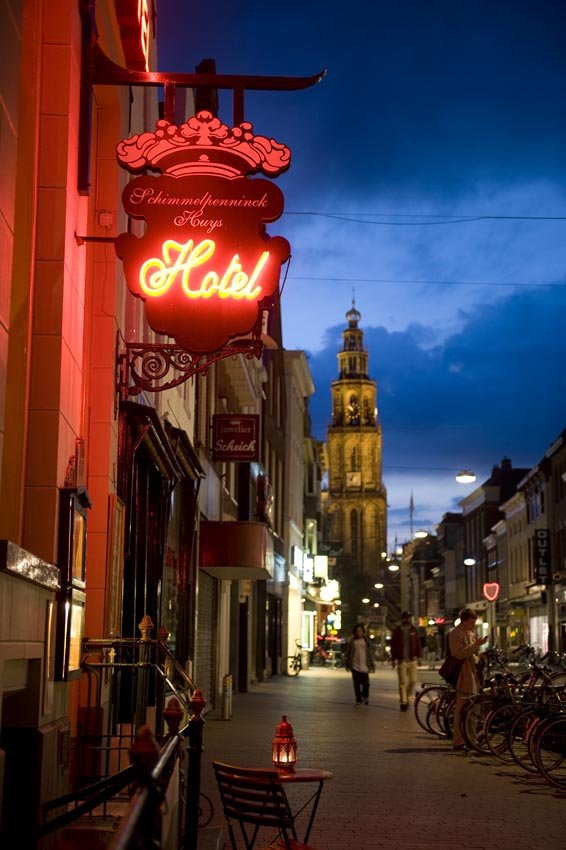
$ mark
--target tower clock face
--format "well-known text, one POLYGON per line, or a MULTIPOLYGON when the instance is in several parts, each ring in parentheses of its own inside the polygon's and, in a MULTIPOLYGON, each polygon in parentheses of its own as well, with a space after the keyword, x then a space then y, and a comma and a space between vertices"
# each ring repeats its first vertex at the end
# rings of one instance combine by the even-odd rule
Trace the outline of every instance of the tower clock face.
POLYGON ((347 413, 349 421, 354 422, 359 420, 360 413, 360 409, 357 400, 353 397, 347 406, 347 413))
POLYGON ((348 472, 346 475, 346 483, 348 487, 357 487, 361 486, 361 472, 348 472))

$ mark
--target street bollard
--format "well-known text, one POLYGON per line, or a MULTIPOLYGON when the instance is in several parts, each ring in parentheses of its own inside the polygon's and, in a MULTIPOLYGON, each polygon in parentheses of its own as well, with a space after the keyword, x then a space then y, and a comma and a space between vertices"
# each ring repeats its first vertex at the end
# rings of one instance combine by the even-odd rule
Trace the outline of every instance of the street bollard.
POLYGON ((222 684, 222 720, 229 720, 232 715, 232 674, 227 674, 223 677, 222 684))

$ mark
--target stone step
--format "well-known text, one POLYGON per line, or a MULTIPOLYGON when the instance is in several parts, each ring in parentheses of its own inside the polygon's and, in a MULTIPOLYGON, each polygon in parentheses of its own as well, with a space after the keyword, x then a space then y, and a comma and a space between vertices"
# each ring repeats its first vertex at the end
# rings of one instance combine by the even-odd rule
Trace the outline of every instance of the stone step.
MULTIPOLYGON (((80 848, 80 850, 105 850, 110 847, 120 823, 121 818, 100 818, 94 817, 79 821, 64 830, 64 846, 70 848, 80 848)), ((221 827, 208 827, 198 831, 198 850, 224 850, 223 831, 221 827)))

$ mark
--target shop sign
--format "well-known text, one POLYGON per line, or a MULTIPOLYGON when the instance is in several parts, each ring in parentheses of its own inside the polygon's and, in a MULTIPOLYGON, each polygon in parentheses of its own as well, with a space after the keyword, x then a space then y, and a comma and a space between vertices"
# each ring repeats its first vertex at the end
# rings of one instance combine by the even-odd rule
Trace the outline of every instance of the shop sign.
POLYGON ((127 67, 133 70, 149 71, 150 32, 151 24, 149 6, 149 0, 116 0, 116 9, 123 49, 127 67))
POLYGON ((290 149, 272 139, 254 135, 252 125, 246 122, 231 130, 210 113, 203 110, 180 126, 159 119, 155 131, 132 136, 118 144, 117 155, 120 165, 135 174, 150 170, 162 172, 159 176, 141 175, 128 183, 122 195, 123 207, 130 217, 146 223, 139 236, 132 232, 121 234, 116 241, 116 252, 123 261, 126 281, 131 292, 145 302, 146 318, 155 332, 174 338, 180 347, 193 354, 213 353, 231 341, 249 335, 258 325, 263 311, 270 308, 279 283, 281 265, 290 257, 290 246, 285 238, 266 234, 266 223, 277 221, 283 212, 284 198, 278 187, 264 179, 248 176, 260 172, 272 178, 286 170, 290 163, 290 149))
POLYGON ((486 599, 490 602, 495 602, 499 596, 500 592, 500 585, 496 582, 489 582, 483 584, 483 594, 486 599))
POLYGON ((368 622, 368 628, 373 629, 377 629, 385 626, 386 622, 386 616, 381 614, 376 615, 374 614, 368 622))
POLYGON ((303 581, 306 583, 310 583, 313 581, 314 573, 314 557, 310 555, 305 555, 303 563, 303 581))
POLYGON ((550 583, 551 579, 550 554, 550 532, 548 528, 540 528, 535 530, 534 537, 535 582, 539 585, 545 585, 550 583))
POLYGON ((243 415, 217 414, 212 417, 213 436, 212 447, 213 460, 230 462, 259 461, 259 425, 260 417, 256 415, 243 415))
POLYGON ((320 578, 326 581, 328 580, 328 560, 327 556, 323 555, 314 555, 314 574, 316 578, 320 578))

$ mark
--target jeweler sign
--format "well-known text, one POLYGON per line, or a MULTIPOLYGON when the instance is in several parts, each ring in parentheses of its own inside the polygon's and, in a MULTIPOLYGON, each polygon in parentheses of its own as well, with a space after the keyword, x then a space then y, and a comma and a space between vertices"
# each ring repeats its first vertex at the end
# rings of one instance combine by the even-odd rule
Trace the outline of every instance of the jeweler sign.
POLYGON ((545 585, 551 582, 550 540, 550 531, 546 528, 538 528, 534 534, 534 552, 535 574, 535 583, 541 585, 545 585))
POLYGON ((154 170, 162 174, 138 176, 127 184, 122 197, 124 209, 131 218, 145 222, 145 227, 121 234, 116 241, 116 252, 123 261, 126 282, 131 292, 145 302, 146 318, 155 332, 174 338, 179 346, 195 355, 212 353, 260 328, 262 313, 271 306, 278 287, 281 265, 290 257, 290 246, 285 238, 266 234, 266 223, 276 221, 283 213, 284 199, 278 187, 264 179, 248 177, 258 172, 273 178, 289 168, 290 149, 272 139, 254 135, 252 125, 246 122, 231 130, 210 113, 203 110, 180 126, 159 119, 155 131, 124 140, 116 147, 119 164, 133 173, 154 170))
POLYGON ((256 415, 241 415, 217 414, 212 416, 213 434, 212 456, 214 461, 259 461, 259 425, 260 417, 256 415))

